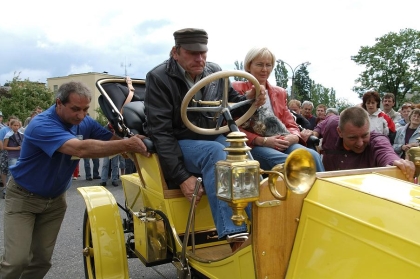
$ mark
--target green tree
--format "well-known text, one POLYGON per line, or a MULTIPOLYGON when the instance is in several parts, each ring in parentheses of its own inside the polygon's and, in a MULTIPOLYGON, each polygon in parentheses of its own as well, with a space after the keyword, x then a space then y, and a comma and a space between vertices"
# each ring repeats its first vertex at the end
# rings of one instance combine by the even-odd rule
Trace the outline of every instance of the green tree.
MULTIPOLYGON (((233 69, 238 70, 244 71, 244 66, 242 61, 239 63, 237 60, 233 63, 235 64, 235 68, 233 69)), ((242 77, 239 77, 235 76, 234 79, 236 81, 246 81, 246 79, 242 77)))
POLYGON ((336 101, 335 105, 329 106, 337 108, 340 113, 345 109, 349 107, 351 107, 355 105, 351 103, 346 99, 340 98, 339 97, 336 101))
POLYGON ((95 120, 103 126, 104 126, 108 123, 108 119, 105 116, 101 108, 99 107, 95 109, 95 111, 97 114, 97 115, 95 120))
POLYGON ((419 68, 420 60, 420 32, 412 29, 403 29, 398 33, 391 32, 379 38, 375 38, 376 44, 373 46, 362 46, 356 56, 350 57, 357 65, 364 65, 365 69, 355 81, 358 85, 352 89, 358 93, 360 97, 368 90, 373 88, 382 94, 388 92, 393 93, 397 102, 397 106, 405 99, 407 94, 414 94, 419 92, 420 84, 420 72, 419 68))
POLYGON ((311 100, 311 86, 312 82, 309 76, 309 73, 307 69, 306 65, 302 64, 296 72, 295 77, 293 83, 292 91, 292 96, 296 99, 303 101, 307 100, 311 100))
POLYGON ((276 85, 285 89, 287 89, 288 79, 288 72, 285 66, 284 62, 280 61, 282 62, 278 63, 274 69, 276 84, 276 85))
POLYGON ((50 107, 54 102, 54 93, 48 89, 44 83, 34 82, 29 81, 29 79, 21 80, 17 74, 12 81, 8 82, 8 86, 10 86, 10 90, 6 93, 0 96, 0 107, 6 119, 11 115, 15 115, 23 122, 37 106, 39 106, 44 109, 50 107))
POLYGON ((320 84, 315 83, 315 81, 311 79, 310 95, 310 99, 305 99, 307 100, 311 100, 314 104, 315 107, 320 104, 324 104, 328 107, 333 107, 335 103, 335 93, 334 89, 329 89, 325 87, 320 84))
POLYGON ((346 108, 349 107, 354 106, 354 104, 351 104, 347 99, 339 98, 336 97, 336 91, 332 88, 327 88, 321 85, 316 83, 312 79, 311 90, 311 101, 313 102, 315 109, 319 104, 323 104, 329 107, 336 108, 340 112, 346 108))

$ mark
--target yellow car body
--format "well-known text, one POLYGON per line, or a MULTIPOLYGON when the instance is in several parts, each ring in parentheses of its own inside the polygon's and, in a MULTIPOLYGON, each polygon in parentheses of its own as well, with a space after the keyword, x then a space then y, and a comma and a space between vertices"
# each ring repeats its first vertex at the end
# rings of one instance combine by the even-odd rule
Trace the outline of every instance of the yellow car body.
MULTIPOLYGON (((261 181, 258 201, 252 202, 252 219, 247 222, 250 234, 249 240, 237 251, 233 253, 227 241, 218 239, 207 198, 203 196, 195 211, 193 233, 189 237, 184 263, 182 250, 189 216, 190 204, 179 189, 173 190, 167 189, 157 155, 153 153, 149 158, 136 154, 130 154, 139 173, 122 176, 125 199, 124 209, 128 219, 122 219, 120 215, 121 210, 110 192, 103 187, 82 187, 78 189, 86 204, 83 239, 84 247, 83 252, 86 278, 129 278, 127 257, 135 255, 147 266, 173 262, 179 278, 186 278, 194 274, 211 278, 225 279, 314 278, 420 278, 420 193, 419 186, 408 181, 398 168, 390 167, 317 173, 311 189, 306 194, 297 194, 286 187, 287 175, 270 176, 261 181)), ((120 109, 113 106, 107 111, 112 114, 113 124, 117 132, 125 131, 120 109)), ((113 79, 105 82, 124 82, 124 80, 113 79)), ((113 96, 121 96, 117 90, 113 96)), ((145 81, 136 81, 143 86, 145 81)))
MULTIPOLYGON (((420 274, 420 210, 420 190, 418 186, 406 181, 398 169, 394 167, 319 173, 313 187, 306 196, 291 194, 288 200, 280 202, 271 197, 269 191, 262 191, 261 198, 254 205, 254 210, 260 211, 260 215, 254 214, 252 233, 252 243, 236 253, 231 253, 225 241, 218 241, 207 244, 196 245, 194 254, 190 245, 187 254, 190 267, 209 278, 388 278, 419 278, 420 274), (295 205, 288 207, 287 203, 294 201, 295 205)), ((164 212, 168 218, 178 252, 183 247, 179 236, 185 231, 189 207, 189 203, 178 190, 165 190, 157 155, 147 158, 137 154, 135 158, 141 173, 122 176, 127 208, 135 215, 145 206, 164 212)), ((94 257, 96 278, 128 278, 123 231, 119 219, 119 211, 107 190, 101 187, 84 187, 79 189, 86 201, 91 227, 96 229, 91 238, 99 238, 94 249, 99 255, 94 257), (97 273, 103 269, 102 277, 97 273), (106 218, 100 216, 106 212, 106 218)), ((145 261, 150 257, 147 223, 134 216, 134 240, 136 254, 145 261)), ((195 232, 212 231, 214 227, 208 202, 205 196, 197 207, 195 222, 195 232)), ((267 189, 267 178, 262 182, 261 189, 267 189)), ((284 184, 280 177, 277 182, 279 189, 284 184)))

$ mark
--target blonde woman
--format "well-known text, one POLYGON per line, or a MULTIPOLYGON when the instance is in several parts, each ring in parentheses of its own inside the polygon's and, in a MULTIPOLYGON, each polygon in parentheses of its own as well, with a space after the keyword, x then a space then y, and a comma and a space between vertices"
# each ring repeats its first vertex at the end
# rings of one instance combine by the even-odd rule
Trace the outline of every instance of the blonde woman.
MULTIPOLYGON (((262 47, 260 48, 253 48, 247 53, 244 63, 244 69, 251 74, 258 80, 260 84, 265 86, 267 94, 265 103, 256 113, 252 118, 257 120, 255 123, 249 122, 242 126, 241 130, 247 134, 248 143, 252 148, 251 153, 255 159, 259 161, 263 169, 270 169, 276 165, 285 162, 288 155, 294 150, 300 148, 305 148, 310 151, 314 158, 316 163, 317 171, 325 171, 319 154, 314 149, 308 149, 298 142, 304 143, 301 137, 299 128, 287 106, 287 94, 285 89, 269 84, 268 79, 273 69, 275 62, 275 56, 268 48, 262 47), (275 124, 279 128, 277 132, 270 128, 271 123, 275 124), (261 123, 265 118, 269 118, 270 122, 261 123)), ((237 81, 232 83, 232 87, 238 92, 243 94, 252 88, 252 83, 248 81, 237 81)))

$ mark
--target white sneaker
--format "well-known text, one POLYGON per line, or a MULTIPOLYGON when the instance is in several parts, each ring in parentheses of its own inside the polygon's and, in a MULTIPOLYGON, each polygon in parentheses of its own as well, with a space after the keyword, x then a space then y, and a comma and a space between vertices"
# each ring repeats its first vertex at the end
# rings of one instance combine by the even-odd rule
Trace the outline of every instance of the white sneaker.
POLYGON ((77 177, 73 177, 73 180, 77 180, 77 177))

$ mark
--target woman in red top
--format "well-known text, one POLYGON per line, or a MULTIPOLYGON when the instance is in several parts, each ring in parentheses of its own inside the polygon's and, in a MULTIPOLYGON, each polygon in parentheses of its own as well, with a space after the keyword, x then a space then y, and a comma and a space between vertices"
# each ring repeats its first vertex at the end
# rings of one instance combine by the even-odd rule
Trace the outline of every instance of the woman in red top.
MULTIPOLYGON (((248 145, 252 148, 251 152, 254 158, 259 161, 262 169, 270 169, 276 165, 285 162, 287 155, 297 148, 305 148, 310 151, 314 158, 316 163, 317 171, 324 171, 320 156, 315 150, 309 149, 303 146, 299 142, 305 144, 300 135, 300 131, 294 119, 287 106, 287 94, 284 88, 273 86, 267 81, 273 69, 275 62, 275 56, 271 51, 264 47, 262 48, 252 48, 247 54, 245 58, 244 65, 245 71, 250 73, 258 80, 260 84, 265 86, 267 93, 267 99, 265 104, 257 110, 256 114, 240 128, 247 135, 248 141, 248 145)), ((252 83, 248 81, 237 81, 232 83, 232 87, 237 91, 243 94, 252 88, 252 83)))
POLYGON ((396 131, 395 125, 391 118, 380 109, 380 96, 378 92, 374 91, 367 91, 362 98, 363 104, 362 102, 362 107, 367 111, 369 115, 370 125, 370 131, 374 131, 385 135, 389 137, 392 145, 395 139, 396 131))

